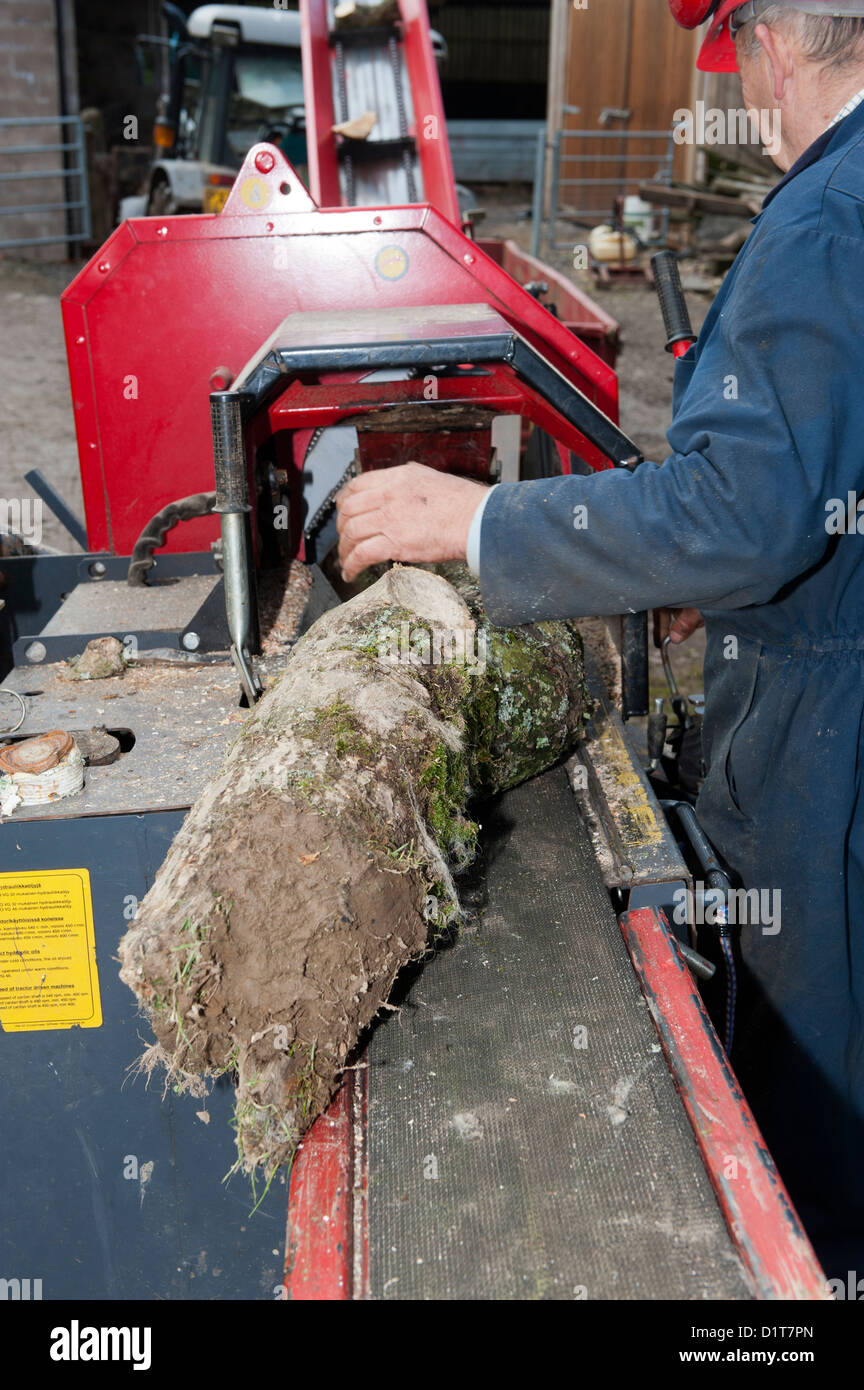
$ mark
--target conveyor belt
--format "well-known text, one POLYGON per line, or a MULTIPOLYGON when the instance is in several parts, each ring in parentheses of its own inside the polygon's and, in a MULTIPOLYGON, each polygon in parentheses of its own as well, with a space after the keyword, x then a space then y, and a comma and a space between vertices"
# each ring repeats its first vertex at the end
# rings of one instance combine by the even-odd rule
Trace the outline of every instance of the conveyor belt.
POLYGON ((486 903, 478 919, 422 969, 398 1014, 374 1036, 368 1054, 369 1292, 373 1298, 422 1299, 718 1299, 751 1297, 646 1008, 590 844, 562 769, 506 794, 485 823, 488 845, 486 903))

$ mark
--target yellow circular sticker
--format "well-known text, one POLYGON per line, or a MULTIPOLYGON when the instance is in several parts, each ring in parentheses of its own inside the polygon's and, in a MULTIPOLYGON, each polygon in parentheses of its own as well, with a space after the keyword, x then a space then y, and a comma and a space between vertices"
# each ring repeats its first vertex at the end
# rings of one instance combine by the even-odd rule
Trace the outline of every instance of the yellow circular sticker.
POLYGON ((379 276, 387 280, 396 280, 402 278, 409 268, 409 259, 406 252, 400 247, 395 245, 390 245, 382 248, 375 257, 375 268, 379 276))
POLYGON ((241 196, 245 204, 252 209, 261 210, 265 208, 271 200, 271 191, 269 185, 264 179, 252 176, 244 180, 240 189, 241 196))

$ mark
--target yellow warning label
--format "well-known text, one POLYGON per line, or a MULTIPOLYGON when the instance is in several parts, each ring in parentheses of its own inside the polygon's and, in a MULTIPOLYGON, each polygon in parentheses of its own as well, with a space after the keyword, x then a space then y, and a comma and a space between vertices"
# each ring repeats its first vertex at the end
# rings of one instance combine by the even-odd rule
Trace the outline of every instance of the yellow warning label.
POLYGON ((30 1031, 73 1027, 100 1027, 102 1022, 89 875, 86 868, 0 874, 0 1024, 5 1031, 30 1031))

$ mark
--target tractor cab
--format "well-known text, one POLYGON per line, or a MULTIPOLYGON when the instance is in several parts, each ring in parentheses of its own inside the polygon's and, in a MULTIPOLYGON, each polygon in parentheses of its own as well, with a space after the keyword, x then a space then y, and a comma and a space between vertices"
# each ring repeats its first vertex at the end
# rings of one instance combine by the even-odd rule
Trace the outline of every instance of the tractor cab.
POLYGON ((263 139, 279 147, 302 176, 306 162, 305 121, 299 12, 213 4, 196 8, 187 20, 175 5, 165 4, 162 11, 171 33, 166 45, 168 64, 168 90, 161 100, 154 131, 155 158, 146 199, 147 215, 220 211, 248 149, 263 139))

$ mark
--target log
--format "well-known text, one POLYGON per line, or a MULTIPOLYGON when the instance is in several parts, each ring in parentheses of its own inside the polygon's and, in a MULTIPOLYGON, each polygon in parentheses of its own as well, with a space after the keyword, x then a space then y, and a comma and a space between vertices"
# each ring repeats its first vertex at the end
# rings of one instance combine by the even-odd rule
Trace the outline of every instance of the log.
POLYGON ((219 772, 192 807, 120 947, 121 977, 135 993, 157 1038, 141 1062, 149 1070, 162 1064, 174 1088, 205 1094, 208 1078, 232 1072, 236 1087, 237 1168, 274 1170, 291 1159, 299 1138, 330 1100, 360 1038, 385 1005, 399 970, 421 957, 460 916, 455 876, 475 855, 477 828, 466 810, 471 797, 505 789, 553 764, 571 751, 583 727, 586 703, 581 639, 575 625, 559 621, 513 630, 494 629, 484 619, 478 590, 463 568, 443 567, 455 584, 429 569, 396 567, 354 599, 322 616, 296 645, 281 677, 254 708, 219 772))

